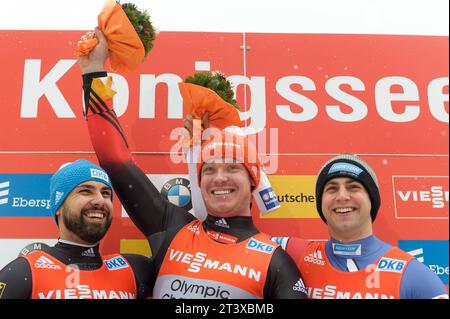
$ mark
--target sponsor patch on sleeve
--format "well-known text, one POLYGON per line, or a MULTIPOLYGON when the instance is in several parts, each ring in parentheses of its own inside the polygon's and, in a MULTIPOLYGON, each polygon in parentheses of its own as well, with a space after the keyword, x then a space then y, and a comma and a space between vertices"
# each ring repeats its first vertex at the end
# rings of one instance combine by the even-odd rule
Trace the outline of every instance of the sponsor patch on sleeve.
POLYGON ((405 260, 401 260, 388 258, 382 258, 378 263, 376 270, 379 271, 395 272, 399 273, 403 272, 404 268, 405 268, 406 262, 405 260))
POLYGON ((275 247, 275 246, 270 245, 257 240, 253 238, 251 238, 246 246, 247 249, 249 249, 261 252, 268 254, 270 254, 274 251, 275 247))
POLYGON ((128 263, 126 261, 123 257, 120 256, 107 260, 104 261, 106 266, 109 270, 116 270, 129 267, 128 263))

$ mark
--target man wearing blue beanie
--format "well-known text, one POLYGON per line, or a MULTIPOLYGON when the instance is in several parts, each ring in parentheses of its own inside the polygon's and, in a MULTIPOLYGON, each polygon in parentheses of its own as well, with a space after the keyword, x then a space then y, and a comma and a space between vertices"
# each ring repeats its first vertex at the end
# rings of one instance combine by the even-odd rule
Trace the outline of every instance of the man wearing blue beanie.
POLYGON ((116 254, 102 256, 99 251, 99 244, 111 225, 113 210, 113 194, 112 187, 108 174, 101 168, 86 160, 78 160, 64 165, 52 176, 50 183, 50 208, 60 232, 59 241, 53 248, 41 243, 31 244, 24 249, 19 257, 4 267, 0 272, 1 291, 0 298, 53 299, 71 299, 78 298, 101 299, 132 299, 148 297, 152 283, 152 260, 144 256, 130 254, 124 255, 116 254))
POLYGON ((61 238, 70 237, 77 237, 85 244, 95 244, 102 239, 109 228, 112 220, 112 203, 113 195, 111 182, 106 172, 101 168, 86 160, 78 160, 67 165, 63 165, 52 177, 50 183, 50 209, 53 216, 61 231, 61 238), (98 189, 100 196, 95 200, 86 205, 85 202, 90 200, 91 196, 79 196, 93 192, 98 189), (74 205, 83 205, 80 216, 74 215, 72 211, 74 205), (67 201, 74 204, 66 203, 66 199, 74 189, 74 199, 70 198, 67 201), (58 223, 62 219, 64 223, 58 223))

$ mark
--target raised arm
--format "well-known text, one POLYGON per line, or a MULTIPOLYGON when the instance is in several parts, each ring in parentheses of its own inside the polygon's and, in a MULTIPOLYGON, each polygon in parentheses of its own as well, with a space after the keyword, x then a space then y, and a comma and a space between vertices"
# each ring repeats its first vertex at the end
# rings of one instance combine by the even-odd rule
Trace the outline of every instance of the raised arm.
POLYGON ((92 143, 100 164, 108 173, 111 178, 114 189, 125 209, 134 223, 146 237, 163 232, 172 225, 184 224, 192 220, 193 216, 183 209, 165 200, 143 172, 135 163, 129 150, 127 141, 113 108, 113 97, 115 93, 111 88, 112 78, 107 76, 104 66, 108 53, 108 47, 106 39, 100 31, 95 31, 100 43, 86 56, 81 56, 78 61, 83 75, 83 86, 85 105, 85 114, 92 143))

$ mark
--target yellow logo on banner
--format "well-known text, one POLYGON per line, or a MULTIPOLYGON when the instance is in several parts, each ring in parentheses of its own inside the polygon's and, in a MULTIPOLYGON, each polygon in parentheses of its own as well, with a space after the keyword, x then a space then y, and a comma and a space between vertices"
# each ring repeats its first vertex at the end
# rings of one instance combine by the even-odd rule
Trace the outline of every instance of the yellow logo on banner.
POLYGON ((264 216, 260 218, 320 218, 316 211, 315 196, 315 188, 316 176, 312 175, 293 175, 289 176, 277 175, 268 176, 268 177, 274 191, 278 198, 281 208, 264 216))
POLYGON ((147 240, 137 240, 125 239, 121 239, 120 242, 120 253, 123 254, 128 254, 126 253, 134 254, 138 254, 146 256, 151 256, 152 254, 149 244, 147 240))

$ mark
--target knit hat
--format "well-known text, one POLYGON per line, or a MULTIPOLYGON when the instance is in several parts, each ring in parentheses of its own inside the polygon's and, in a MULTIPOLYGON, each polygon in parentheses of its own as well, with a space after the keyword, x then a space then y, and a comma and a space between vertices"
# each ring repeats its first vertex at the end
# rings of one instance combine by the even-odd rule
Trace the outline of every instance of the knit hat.
POLYGON ((354 154, 345 153, 337 156, 329 160, 325 164, 320 170, 317 176, 316 187, 316 207, 319 214, 323 221, 327 223, 322 211, 321 202, 324 188, 326 183, 330 180, 337 177, 349 177, 359 182, 364 186, 368 193, 371 201, 371 212, 372 223, 375 219, 380 205, 380 197, 377 178, 374 172, 368 164, 360 158, 354 154))
POLYGON ((260 177, 260 170, 261 166, 255 145, 245 136, 228 131, 222 130, 220 134, 212 135, 210 140, 203 144, 197 163, 197 167, 198 181, 200 185, 202 167, 205 162, 209 162, 215 159, 221 159, 227 162, 236 162, 244 164, 248 172, 256 187, 259 185, 260 177))
MULTIPOLYGON (((100 167, 84 159, 69 163, 63 164, 57 172, 51 177, 50 184, 50 210, 52 215, 55 219, 58 225, 58 221, 56 215, 57 211, 71 191, 80 184, 87 181, 95 181, 103 183, 112 189, 112 185, 106 172, 100 167)), ((111 201, 112 199, 112 192, 111 194, 111 201)))

